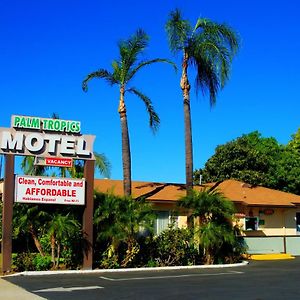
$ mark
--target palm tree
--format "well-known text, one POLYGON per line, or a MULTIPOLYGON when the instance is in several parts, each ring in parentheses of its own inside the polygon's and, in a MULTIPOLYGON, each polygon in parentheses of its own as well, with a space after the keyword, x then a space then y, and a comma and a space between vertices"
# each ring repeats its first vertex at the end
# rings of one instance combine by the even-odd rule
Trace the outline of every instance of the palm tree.
POLYGON ((233 203, 225 198, 218 190, 205 189, 201 191, 193 191, 178 201, 178 205, 181 207, 187 208, 192 210, 192 217, 194 217, 194 223, 195 225, 198 218, 199 222, 195 229, 195 243, 197 247, 202 246, 204 252, 205 262, 209 264, 213 263, 215 258, 219 252, 219 249, 226 243, 232 246, 235 242, 234 229, 232 225, 232 220, 234 212, 234 208, 233 203))
POLYGON ((238 49, 239 44, 237 35, 228 25, 215 23, 208 19, 202 18, 197 19, 196 26, 192 27, 189 21, 182 18, 180 11, 177 9, 170 13, 169 18, 166 24, 166 29, 168 37, 170 48, 172 52, 182 52, 183 56, 182 63, 182 72, 180 84, 183 94, 184 117, 185 135, 185 155, 186 183, 187 193, 190 193, 193 187, 193 159, 192 136, 192 131, 190 107, 190 83, 188 77, 188 67, 194 67, 196 71, 196 78, 195 85, 196 91, 201 90, 203 94, 208 91, 210 98, 210 105, 212 106, 216 103, 216 99, 218 91, 223 88, 229 77, 229 71, 232 60, 238 49))
POLYGON ((126 107, 125 102, 125 95, 127 92, 135 95, 143 101, 149 116, 149 124, 154 133, 157 130, 160 123, 159 117, 155 111, 151 101, 148 97, 139 90, 134 87, 127 87, 140 69, 151 64, 159 62, 170 63, 176 68, 173 63, 166 59, 157 58, 149 60, 139 60, 139 57, 148 45, 149 38, 143 30, 139 29, 136 33, 127 40, 123 40, 118 44, 120 57, 119 59, 112 62, 112 71, 100 69, 87 75, 82 84, 82 88, 85 93, 88 89, 88 82, 95 78, 100 78, 106 80, 111 85, 118 85, 120 94, 118 110, 121 123, 122 147, 123 175, 123 180, 124 194, 128 196, 131 195, 131 158, 129 136, 126 107))
MULTIPOLYGON (((202 246, 204 250, 204 258, 205 264, 213 264, 218 255, 221 251, 220 250, 224 248, 224 245, 232 245, 232 246, 236 244, 236 238, 234 234, 234 231, 230 228, 228 224, 218 224, 214 222, 210 222, 203 225, 199 228, 198 232, 200 240, 200 246, 202 246)), ((225 255, 227 254, 223 253, 221 254, 225 255)))
POLYGON ((94 214, 94 223, 97 228, 97 240, 108 240, 109 245, 106 252, 108 260, 118 260, 118 249, 121 242, 126 243, 127 247, 125 258, 121 262, 121 267, 126 267, 134 258, 140 249, 137 240, 137 236, 141 233, 141 229, 148 231, 153 230, 153 221, 155 216, 149 203, 146 203, 144 199, 136 200, 131 197, 126 196, 122 197, 117 196, 111 193, 107 194, 102 194, 96 193, 96 198, 99 202, 94 214))
POLYGON ((44 231, 44 227, 45 221, 49 220, 49 214, 46 212, 40 209, 38 205, 34 205, 28 204, 27 205, 16 203, 14 207, 14 216, 13 220, 14 224, 14 233, 17 237, 21 233, 29 233, 34 241, 34 244, 39 253, 43 256, 45 255, 40 239, 44 231))
MULTIPOLYGON (((68 173, 72 178, 82 178, 84 173, 84 161, 82 160, 75 160, 71 168, 63 167, 59 168, 59 173, 61 177, 67 177, 68 173)), ((95 163, 95 171, 98 170, 104 177, 108 178, 110 177, 111 165, 107 157, 102 153, 98 153, 94 151, 95 163)))
POLYGON ((58 268, 61 249, 61 244, 62 246, 63 239, 70 237, 75 234, 75 232, 80 230, 80 225, 78 221, 68 214, 66 215, 58 214, 54 214, 52 219, 49 223, 48 232, 50 239, 51 251, 51 255, 54 268, 58 268))
POLYGON ((41 176, 45 175, 46 171, 47 171, 48 167, 40 165, 35 165, 35 157, 33 156, 24 156, 23 160, 21 162, 21 168, 26 175, 41 176))
MULTIPOLYGON (((14 232, 17 236, 21 232, 29 232, 39 253, 43 256, 45 255, 41 244, 39 239, 41 235, 39 232, 41 230, 44 219, 48 215, 44 210, 40 209, 39 205, 21 205, 15 204, 14 215, 13 222, 14 220, 14 232)), ((41 176, 46 174, 47 167, 34 164, 35 158, 34 156, 25 156, 21 162, 21 168, 26 175, 41 176)))
POLYGON ((195 218, 199 218, 200 224, 205 224, 211 221, 221 224, 231 219, 234 212, 234 208, 233 203, 225 198, 218 190, 204 189, 201 191, 193 191, 188 195, 182 198, 178 201, 178 205, 181 207, 187 208, 192 210, 191 216, 195 218))

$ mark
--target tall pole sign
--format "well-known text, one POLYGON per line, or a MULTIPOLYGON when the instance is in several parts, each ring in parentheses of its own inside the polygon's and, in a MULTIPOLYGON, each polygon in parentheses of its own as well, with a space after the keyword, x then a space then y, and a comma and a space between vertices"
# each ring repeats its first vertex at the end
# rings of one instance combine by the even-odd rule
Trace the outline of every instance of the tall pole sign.
POLYGON ((2 272, 5 274, 11 272, 11 264, 12 260, 11 256, 12 250, 12 224, 13 210, 14 192, 13 194, 14 188, 14 155, 5 155, 5 169, 4 178, 3 197, 2 220, 2 241, 1 245, 2 261, 2 272))
POLYGON ((95 135, 81 135, 81 123, 77 121, 13 115, 11 119, 11 128, 0 128, 0 154, 5 154, 5 168, 3 202, 2 231, 2 242, 1 247, 3 259, 2 260, 2 272, 5 274, 11 272, 12 227, 13 201, 24 203, 36 203, 40 204, 45 203, 85 205, 83 216, 83 231, 86 239, 90 247, 84 253, 83 269, 92 269, 93 239, 93 199, 94 177, 94 161, 93 146, 95 135), (80 159, 85 161, 84 173, 85 179, 64 179, 45 177, 23 176, 17 176, 14 179, 14 155, 34 156, 36 165, 67 167, 71 167, 74 159, 80 159))

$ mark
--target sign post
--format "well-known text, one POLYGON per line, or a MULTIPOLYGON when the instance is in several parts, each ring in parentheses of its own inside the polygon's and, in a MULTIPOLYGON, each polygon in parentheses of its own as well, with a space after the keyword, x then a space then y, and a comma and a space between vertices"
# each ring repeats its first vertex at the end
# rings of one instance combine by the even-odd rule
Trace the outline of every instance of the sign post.
POLYGON ((94 161, 89 160, 85 162, 84 171, 84 176, 87 182, 86 189, 86 203, 83 215, 83 229, 84 237, 87 243, 87 247, 84 251, 83 264, 83 269, 88 270, 92 269, 93 255, 93 217, 93 209, 94 203, 93 199, 94 187, 94 161))
POLYGON ((4 181, 3 202, 2 225, 2 241, 1 245, 2 261, 2 273, 6 274, 11 272, 11 268, 12 256, 11 257, 12 249, 12 226, 13 212, 14 190, 14 155, 5 155, 5 168, 4 181))

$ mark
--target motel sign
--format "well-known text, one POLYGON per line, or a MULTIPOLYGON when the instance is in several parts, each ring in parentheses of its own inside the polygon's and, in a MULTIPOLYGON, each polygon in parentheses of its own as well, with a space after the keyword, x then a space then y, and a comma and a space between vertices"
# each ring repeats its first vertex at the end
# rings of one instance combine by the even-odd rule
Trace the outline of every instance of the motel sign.
POLYGON ((83 265, 83 269, 92 269, 93 242, 93 207, 94 161, 93 146, 95 135, 81 135, 81 123, 77 121, 13 115, 11 119, 11 128, 0 128, 0 154, 5 154, 5 170, 4 185, 2 219, 2 241, 1 245, 2 259, 2 272, 5 274, 11 272, 12 231, 13 202, 43 204, 51 204, 84 205, 83 220, 82 218, 83 230, 87 244, 91 246, 84 252, 83 265), (74 159, 84 160, 84 178, 82 179, 29 176, 25 175, 23 176, 14 174, 14 155, 34 156, 36 165, 67 167, 71 167, 74 159))

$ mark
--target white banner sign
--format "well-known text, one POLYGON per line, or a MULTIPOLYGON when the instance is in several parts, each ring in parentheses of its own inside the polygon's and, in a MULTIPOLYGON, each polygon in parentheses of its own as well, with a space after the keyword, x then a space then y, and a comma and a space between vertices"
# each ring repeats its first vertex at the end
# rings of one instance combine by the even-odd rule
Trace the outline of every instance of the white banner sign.
POLYGON ((85 180, 79 179, 61 178, 47 177, 25 176, 21 176, 17 175, 15 178, 15 202, 27 203, 50 204, 60 204, 81 205, 85 205, 85 180))

